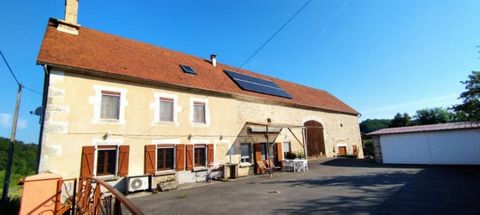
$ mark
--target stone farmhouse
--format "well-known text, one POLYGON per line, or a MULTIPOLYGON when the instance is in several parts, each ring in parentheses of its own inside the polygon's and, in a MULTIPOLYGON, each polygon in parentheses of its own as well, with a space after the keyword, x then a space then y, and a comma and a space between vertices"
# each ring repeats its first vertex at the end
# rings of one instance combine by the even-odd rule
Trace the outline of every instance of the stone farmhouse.
POLYGON ((256 163, 271 157, 277 162, 294 153, 305 155, 309 159, 350 155, 363 156, 358 120, 359 113, 326 91, 312 88, 219 63, 215 55, 206 59, 105 33, 82 26, 77 23, 78 0, 67 0, 65 20, 49 19, 37 61, 45 71, 43 104, 45 112, 41 122, 40 155, 39 172, 53 172, 66 178, 77 177, 99 177, 116 184, 130 176, 151 175, 154 180, 175 179, 179 184, 205 180, 207 167, 239 163, 238 176, 253 174, 257 167, 256 163))

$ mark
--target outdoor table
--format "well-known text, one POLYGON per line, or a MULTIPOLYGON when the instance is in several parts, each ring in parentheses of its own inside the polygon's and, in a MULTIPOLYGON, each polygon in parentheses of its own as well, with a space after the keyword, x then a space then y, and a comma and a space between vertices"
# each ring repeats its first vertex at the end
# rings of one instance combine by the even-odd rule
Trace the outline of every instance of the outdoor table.
POLYGON ((288 159, 286 159, 282 161, 283 163, 283 167, 284 171, 291 172, 296 172, 307 171, 308 169, 308 164, 307 160, 301 159, 296 159, 292 160, 288 159))

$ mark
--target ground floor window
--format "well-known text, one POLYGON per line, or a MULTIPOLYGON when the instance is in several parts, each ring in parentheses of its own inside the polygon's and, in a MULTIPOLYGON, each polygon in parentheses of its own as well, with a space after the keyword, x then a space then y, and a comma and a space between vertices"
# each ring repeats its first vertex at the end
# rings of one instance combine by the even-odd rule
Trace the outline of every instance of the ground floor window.
POLYGON ((174 148, 172 147, 158 147, 157 150, 157 171, 169 170, 173 170, 174 168, 174 148))
POLYGON ((250 162, 251 162, 250 155, 251 155, 250 148, 250 144, 248 143, 244 143, 246 144, 241 144, 241 162, 245 163, 250 162))
POLYGON ((262 143, 261 146, 261 160, 267 160, 266 152, 267 150, 267 145, 266 143, 262 143))
POLYGON ((98 149, 97 156, 97 163, 96 174, 97 176, 108 175, 115 175, 116 173, 117 152, 117 151, 116 147, 110 147, 103 148, 103 147, 98 149))
POLYGON ((287 154, 291 152, 291 142, 287 141, 286 141, 284 142, 283 143, 283 147, 282 145, 284 156, 282 157, 286 158, 290 157, 286 155, 289 155, 287 154))
POLYGON ((202 146, 195 146, 194 151, 194 166, 197 167, 205 167, 206 165, 206 148, 203 144, 202 146))

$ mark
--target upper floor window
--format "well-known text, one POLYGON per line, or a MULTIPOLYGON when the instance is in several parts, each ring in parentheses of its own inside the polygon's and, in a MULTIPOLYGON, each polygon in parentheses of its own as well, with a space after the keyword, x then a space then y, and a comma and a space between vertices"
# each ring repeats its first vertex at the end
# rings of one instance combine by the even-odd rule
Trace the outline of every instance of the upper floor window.
POLYGON ((100 118, 103 119, 114 119, 118 120, 120 115, 120 93, 115 92, 103 91, 102 90, 101 103, 100 118))
POLYGON ((174 120, 174 101, 172 98, 168 98, 160 97, 160 110, 159 119, 160 121, 169 122, 173 122, 174 120))
POLYGON ((194 123, 198 123, 205 124, 206 122, 206 106, 205 102, 194 102, 193 105, 193 121, 194 123))

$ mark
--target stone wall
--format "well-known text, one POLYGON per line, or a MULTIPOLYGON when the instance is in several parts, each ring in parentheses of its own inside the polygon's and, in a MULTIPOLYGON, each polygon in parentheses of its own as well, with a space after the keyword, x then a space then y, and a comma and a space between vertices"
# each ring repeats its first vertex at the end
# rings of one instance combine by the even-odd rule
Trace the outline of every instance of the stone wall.
MULTIPOLYGON (((50 75, 50 83, 45 118, 39 171, 56 173, 68 178, 79 176, 81 161, 82 146, 115 145, 130 145, 128 175, 144 175, 144 164, 145 144, 214 144, 214 163, 240 163, 240 143, 266 142, 265 136, 249 136, 246 132, 247 122, 266 123, 269 117, 272 124, 286 124, 300 126, 308 120, 315 120, 323 124, 327 157, 334 157, 338 151, 336 148, 341 145, 347 145, 350 152, 355 144, 359 150, 359 157, 363 158, 358 120, 357 116, 339 113, 310 110, 263 103, 259 101, 243 101, 228 97, 215 96, 187 91, 174 90, 170 88, 111 80, 81 75, 67 71, 53 70, 50 75), (117 122, 104 121, 97 119, 99 101, 98 94, 102 89, 122 91, 121 110, 121 120, 117 122), (171 123, 161 123, 155 120, 157 95, 169 95, 175 98, 175 121, 171 123), (195 98, 207 102, 207 123, 203 125, 194 124, 191 119, 192 113, 191 105, 195 98)), ((293 128, 291 132, 285 128, 278 134, 272 135, 268 138, 277 142, 290 141, 293 152, 304 152, 302 128, 293 128)), ((187 171, 176 177, 186 181, 194 181, 202 177, 187 171)))

